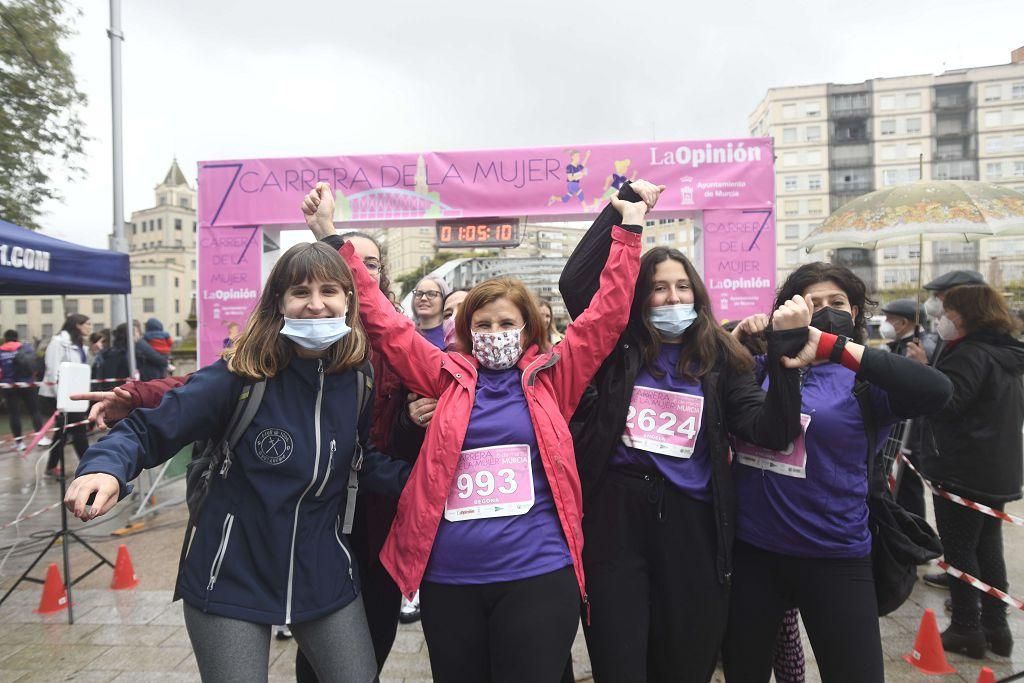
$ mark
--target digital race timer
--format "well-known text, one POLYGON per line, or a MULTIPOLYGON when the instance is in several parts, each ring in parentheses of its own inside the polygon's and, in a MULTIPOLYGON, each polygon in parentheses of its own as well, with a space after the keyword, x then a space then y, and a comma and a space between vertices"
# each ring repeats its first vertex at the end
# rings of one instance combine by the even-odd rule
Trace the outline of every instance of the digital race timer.
POLYGON ((514 247, 519 245, 521 240, 520 235, 519 219, 499 220, 436 221, 436 245, 440 248, 451 247, 455 248, 478 247, 514 247))

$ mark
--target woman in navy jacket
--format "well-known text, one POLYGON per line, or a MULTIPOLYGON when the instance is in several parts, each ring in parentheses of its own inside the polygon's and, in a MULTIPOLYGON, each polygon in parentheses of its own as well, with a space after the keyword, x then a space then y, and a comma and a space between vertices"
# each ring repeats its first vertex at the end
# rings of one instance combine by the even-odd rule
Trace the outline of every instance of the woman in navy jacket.
POLYGON ((136 410, 86 453, 64 502, 83 521, 105 513, 129 491, 128 483, 144 469, 161 464, 195 439, 221 439, 245 384, 267 378, 262 404, 231 457, 231 466, 215 475, 178 574, 177 591, 185 603, 185 620, 203 680, 267 680, 270 629, 273 624, 288 624, 322 681, 370 681, 377 669, 358 586, 358 576, 340 529, 346 503, 347 479, 354 458, 364 458, 359 481, 368 488, 397 495, 408 475, 409 464, 388 459, 367 447, 371 411, 360 412, 357 396, 369 348, 360 321, 351 273, 335 250, 322 244, 301 244, 287 251, 275 266, 243 334, 220 361, 193 374, 185 385, 168 393, 157 408, 136 410))

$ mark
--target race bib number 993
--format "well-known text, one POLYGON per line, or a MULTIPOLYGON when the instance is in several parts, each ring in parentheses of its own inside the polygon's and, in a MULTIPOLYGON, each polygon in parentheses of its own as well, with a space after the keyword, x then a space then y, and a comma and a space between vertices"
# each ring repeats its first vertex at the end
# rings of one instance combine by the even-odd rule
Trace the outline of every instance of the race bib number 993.
POLYGON ((445 519, 453 522, 477 519, 521 515, 529 511, 534 505, 534 485, 530 447, 527 443, 467 450, 462 452, 447 499, 444 515, 445 519))

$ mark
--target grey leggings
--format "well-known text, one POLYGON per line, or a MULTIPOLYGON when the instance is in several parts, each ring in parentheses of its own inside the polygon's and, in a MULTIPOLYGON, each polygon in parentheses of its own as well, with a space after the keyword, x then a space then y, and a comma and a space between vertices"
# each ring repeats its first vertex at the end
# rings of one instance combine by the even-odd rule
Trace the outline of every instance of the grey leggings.
MULTIPOLYGON (((271 630, 271 626, 209 614, 185 603, 184 608, 185 623, 203 681, 221 683, 267 681, 271 630)), ((368 683, 376 679, 377 668, 361 596, 347 606, 319 619, 290 625, 291 629, 298 644, 313 666, 321 683, 368 683)))

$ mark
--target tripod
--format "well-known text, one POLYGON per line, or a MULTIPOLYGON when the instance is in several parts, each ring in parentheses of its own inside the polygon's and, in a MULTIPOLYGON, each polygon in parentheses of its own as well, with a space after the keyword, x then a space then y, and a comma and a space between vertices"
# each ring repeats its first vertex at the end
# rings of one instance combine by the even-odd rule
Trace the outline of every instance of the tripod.
POLYGON ((68 529, 68 512, 63 502, 66 491, 65 449, 68 418, 67 413, 62 411, 58 438, 53 447, 58 448, 61 473, 58 477, 60 492, 61 528, 47 533, 49 541, 25 571, 0 599, 0 606, 22 582, 45 584, 44 580, 28 576, 29 574, 56 542, 60 541, 63 558, 63 573, 64 585, 67 596, 68 624, 74 624, 73 612, 72 587, 90 574, 104 565, 108 565, 113 569, 114 565, 75 532, 68 529), (100 560, 76 579, 71 578, 69 551, 69 543, 72 539, 78 542, 100 560))

